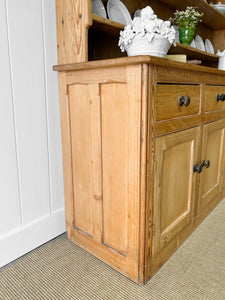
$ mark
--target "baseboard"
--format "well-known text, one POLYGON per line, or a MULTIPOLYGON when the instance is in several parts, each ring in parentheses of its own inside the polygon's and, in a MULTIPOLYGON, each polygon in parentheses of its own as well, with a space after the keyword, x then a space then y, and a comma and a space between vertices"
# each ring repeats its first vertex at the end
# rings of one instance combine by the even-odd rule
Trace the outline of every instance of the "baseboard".
POLYGON ((60 209, 47 216, 41 218, 20 228, 10 232, 5 235, 0 237, 0 267, 2 267, 39 246, 56 237, 66 231, 65 218, 65 209, 60 209))

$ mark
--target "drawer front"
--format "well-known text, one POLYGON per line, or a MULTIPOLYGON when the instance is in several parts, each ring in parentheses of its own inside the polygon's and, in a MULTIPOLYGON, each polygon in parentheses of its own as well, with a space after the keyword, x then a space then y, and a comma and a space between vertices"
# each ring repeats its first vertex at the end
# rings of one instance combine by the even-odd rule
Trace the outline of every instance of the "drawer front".
POLYGON ((206 86, 205 93, 205 112, 210 111, 222 109, 225 109, 225 86, 206 86))
POLYGON ((198 114, 200 105, 200 85, 186 85, 164 84, 158 84, 156 89, 156 121, 159 121, 174 118, 191 115, 198 114), (188 103, 188 99, 190 99, 190 103, 188 103))

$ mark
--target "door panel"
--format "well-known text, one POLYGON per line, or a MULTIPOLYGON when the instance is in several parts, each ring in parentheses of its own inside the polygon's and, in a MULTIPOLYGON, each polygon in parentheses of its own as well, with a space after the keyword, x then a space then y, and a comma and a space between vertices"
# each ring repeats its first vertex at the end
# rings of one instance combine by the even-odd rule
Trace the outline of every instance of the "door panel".
POLYGON ((103 151, 102 155, 103 171, 104 178, 103 183, 104 198, 103 203, 103 210, 104 220, 103 224, 104 232, 103 239, 104 243, 125 254, 127 250, 127 225, 128 181, 127 171, 128 169, 128 134, 129 102, 126 84, 120 83, 122 84, 105 84, 101 86, 102 112, 102 145, 103 151))
POLYGON ((96 200, 102 194, 101 189, 101 166, 99 166, 100 161, 100 150, 98 144, 101 145, 100 140, 100 134, 96 127, 100 126, 99 116, 100 110, 100 103, 98 99, 99 88, 98 85, 92 84, 94 85, 70 85, 69 90, 70 122, 72 157, 73 179, 74 201, 74 226, 78 229, 91 236, 96 234, 93 229, 94 221, 97 216, 93 212, 96 200), (100 184, 98 179, 100 176, 100 184))
POLYGON ((214 122, 204 125, 203 138, 203 142, 202 159, 211 161, 209 168, 203 168, 200 179, 200 193, 199 208, 200 210, 207 206, 208 203, 213 200, 217 193, 220 191, 222 183, 221 178, 221 170, 222 172, 221 166, 224 153, 224 140, 225 120, 221 120, 223 121, 218 121, 214 122))
POLYGON ((153 238, 153 256, 157 254, 172 238, 188 224, 190 223, 193 211, 195 180, 196 176, 193 172, 193 166, 197 159, 197 141, 199 134, 199 128, 195 128, 163 136, 156 139, 156 174, 155 187, 154 218, 155 234, 153 238))

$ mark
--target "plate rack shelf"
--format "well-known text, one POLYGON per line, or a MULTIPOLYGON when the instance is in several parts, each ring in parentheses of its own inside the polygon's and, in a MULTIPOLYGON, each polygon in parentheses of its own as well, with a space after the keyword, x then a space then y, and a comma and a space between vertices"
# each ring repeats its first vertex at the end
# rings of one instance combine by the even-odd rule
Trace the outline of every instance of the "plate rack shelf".
POLYGON ((107 34, 113 35, 115 36, 119 36, 120 31, 123 30, 124 26, 124 25, 121 24, 108 19, 106 19, 93 13, 91 14, 92 22, 92 26, 89 28, 93 31, 97 31, 104 32, 107 34))
MULTIPOLYGON (((69 17, 70 13, 73 9, 72 5, 62 4, 62 0, 55 0, 61 8, 57 10, 58 15, 56 20, 63 20, 56 25, 62 30, 58 30, 58 50, 59 64, 68 63, 72 63, 90 61, 102 59, 111 59, 125 56, 120 50, 118 46, 118 42, 120 31, 124 29, 124 25, 102 17, 92 12, 92 0, 80 0, 76 1, 76 7, 74 11, 75 16, 73 20, 69 17)), ((165 20, 173 16, 174 10, 182 10, 189 6, 197 6, 197 10, 204 13, 203 22, 197 27, 196 34, 200 35, 203 40, 208 39, 211 41, 215 51, 225 49, 225 16, 223 15, 203 0, 186 0, 182 1, 172 0, 121 0, 129 11, 132 18, 135 11, 150 5, 158 16, 165 20)), ((185 54, 188 60, 197 60, 202 61, 202 65, 212 67, 217 67, 219 56, 177 43, 177 47, 171 47, 168 54, 185 54)), ((105 8, 107 7, 107 0, 102 0, 105 8)), ((66 0, 66 3, 74 2, 70 0, 66 0)), ((219 1, 213 0, 214 4, 219 1)))
MULTIPOLYGON (((204 51, 199 50, 192 47, 186 46, 180 43, 177 43, 176 47, 172 46, 168 54, 185 54, 188 60, 198 60, 202 61, 202 63, 207 65, 207 61, 210 65, 213 64, 217 64, 219 58, 217 55, 208 53, 204 51)), ((119 37, 119 32, 124 29, 124 25, 102 17, 96 14, 92 13, 91 15, 92 21, 92 25, 89 30, 92 32, 100 32, 113 37, 119 37)), ((214 29, 220 29, 225 28, 225 17, 220 13, 212 7, 203 1, 199 1, 199 6, 205 17, 204 18, 204 24, 208 25, 214 29)), ((186 4, 182 4, 185 2, 179 2, 178 7, 180 9, 185 9, 186 5, 194 5, 193 1, 188 0, 186 4)), ((175 7, 175 1, 163 0, 161 1, 175 7)))
POLYGON ((214 63, 218 63, 219 56, 217 55, 208 53, 204 51, 199 50, 195 48, 181 44, 182 43, 177 43, 175 48, 173 45, 170 49, 169 54, 185 54, 187 57, 187 59, 194 60, 200 60, 204 62, 214 63))

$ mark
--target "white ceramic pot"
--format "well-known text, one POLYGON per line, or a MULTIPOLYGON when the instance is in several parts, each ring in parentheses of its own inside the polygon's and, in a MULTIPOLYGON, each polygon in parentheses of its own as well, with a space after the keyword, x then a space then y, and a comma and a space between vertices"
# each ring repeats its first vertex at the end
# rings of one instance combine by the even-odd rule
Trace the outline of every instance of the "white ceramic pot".
POLYGON ((218 69, 223 70, 225 70, 225 56, 222 56, 219 58, 218 69))
POLYGON ((161 57, 165 57, 171 45, 167 39, 160 37, 154 37, 152 41, 150 43, 148 40, 146 36, 142 37, 136 36, 132 41, 132 43, 126 46, 126 51, 128 55, 128 56, 143 55, 148 55, 161 57))

